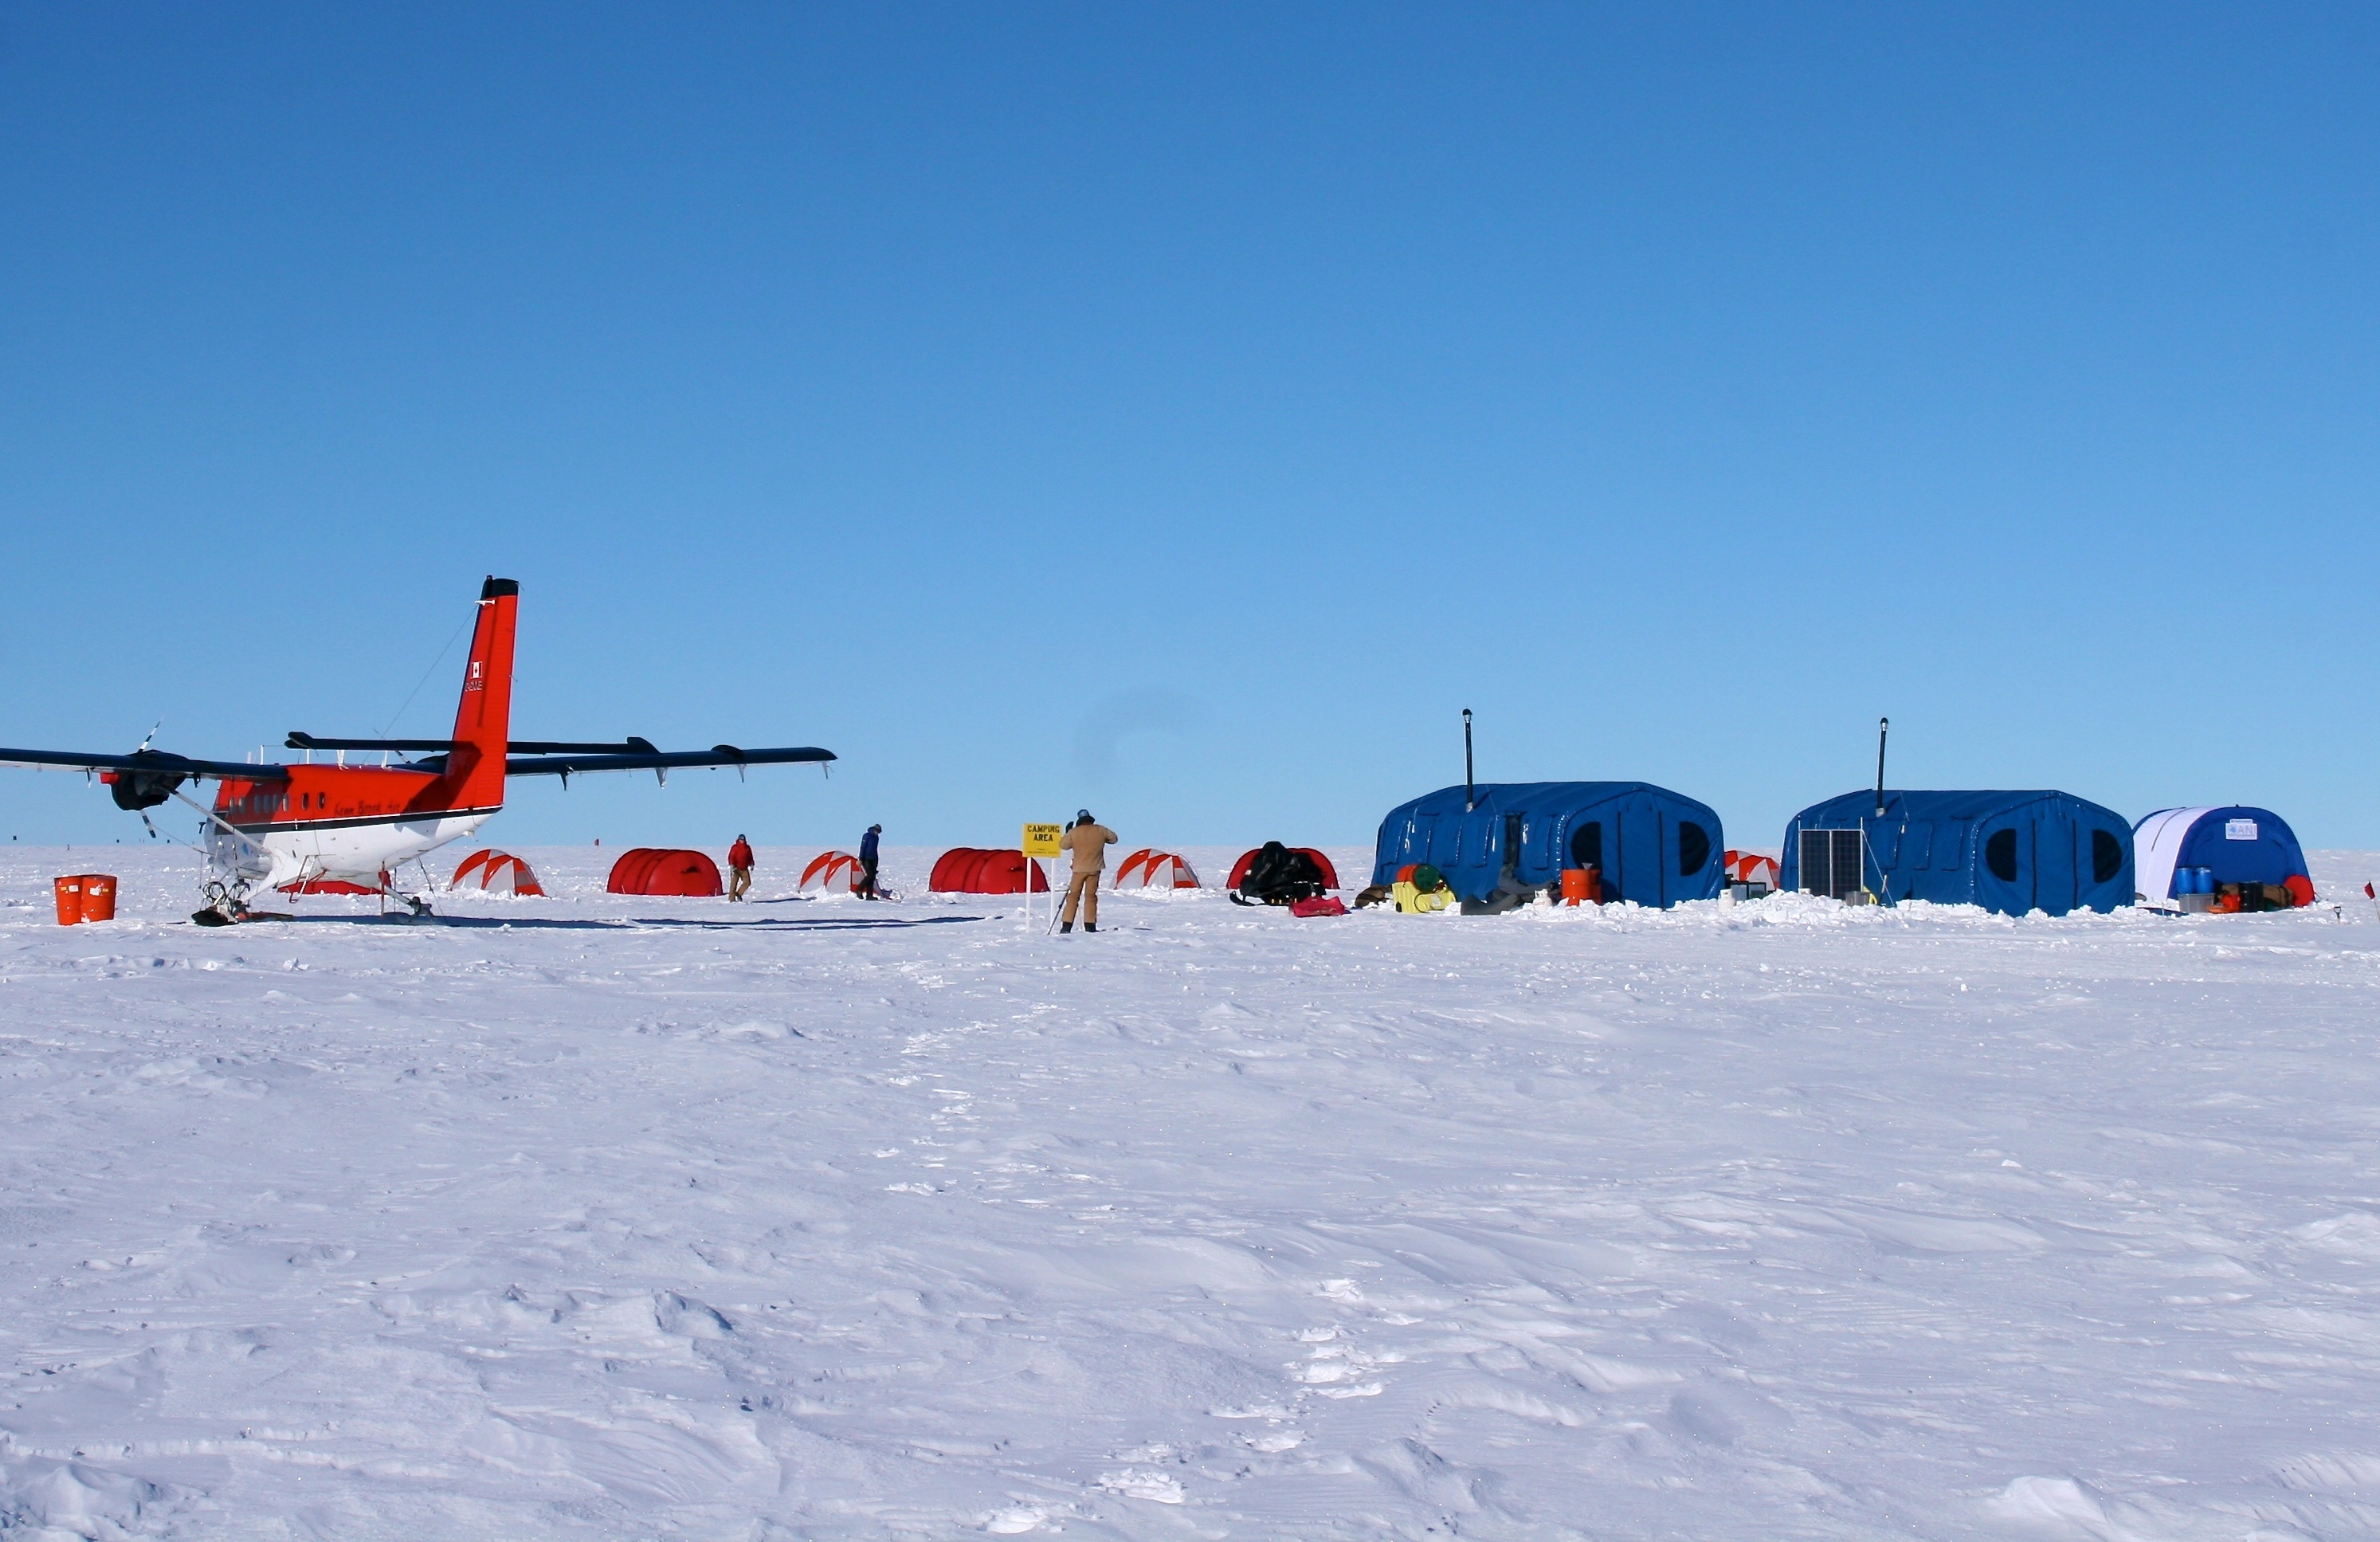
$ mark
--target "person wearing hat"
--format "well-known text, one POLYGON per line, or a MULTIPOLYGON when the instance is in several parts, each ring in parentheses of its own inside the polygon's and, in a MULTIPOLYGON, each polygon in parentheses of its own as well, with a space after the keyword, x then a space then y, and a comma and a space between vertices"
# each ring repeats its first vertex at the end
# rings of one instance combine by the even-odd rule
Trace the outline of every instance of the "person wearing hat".
POLYGON ((1069 828, 1062 842, 1072 857, 1072 873, 1061 917, 1061 933, 1072 931, 1079 900, 1087 933, 1096 931, 1099 889, 1105 863, 1104 849, 1119 839, 1113 832, 1097 823, 1087 809, 1082 809, 1069 828))
POLYGON ((881 825, 872 824, 863 835, 859 848, 859 860, 864 873, 856 891, 863 899, 875 900, 881 897, 878 891, 878 877, 881 825))
POLYGON ((731 879, 727 898, 731 901, 742 901, 751 884, 755 856, 746 836, 740 832, 729 853, 731 879))

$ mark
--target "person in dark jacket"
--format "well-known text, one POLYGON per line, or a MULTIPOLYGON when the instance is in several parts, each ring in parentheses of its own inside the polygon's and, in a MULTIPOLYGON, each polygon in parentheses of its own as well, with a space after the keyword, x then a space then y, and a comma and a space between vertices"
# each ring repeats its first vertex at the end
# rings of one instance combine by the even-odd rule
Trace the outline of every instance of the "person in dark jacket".
POLYGON ((858 889, 861 897, 869 901, 882 898, 878 890, 880 824, 872 824, 863 835, 858 853, 863 874, 858 889))
POLYGON ((730 901, 742 901, 750 886, 755 860, 754 853, 745 834, 739 833, 729 854, 731 879, 728 895, 730 901))

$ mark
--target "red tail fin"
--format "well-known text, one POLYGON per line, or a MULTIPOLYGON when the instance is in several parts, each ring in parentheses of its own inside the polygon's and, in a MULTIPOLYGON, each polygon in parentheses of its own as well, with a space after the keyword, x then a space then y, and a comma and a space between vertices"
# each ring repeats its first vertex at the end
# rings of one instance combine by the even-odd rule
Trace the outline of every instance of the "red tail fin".
POLYGON ((458 808, 500 807, 504 800, 518 582, 491 577, 485 580, 453 734, 456 747, 450 754, 446 782, 452 807, 458 808))

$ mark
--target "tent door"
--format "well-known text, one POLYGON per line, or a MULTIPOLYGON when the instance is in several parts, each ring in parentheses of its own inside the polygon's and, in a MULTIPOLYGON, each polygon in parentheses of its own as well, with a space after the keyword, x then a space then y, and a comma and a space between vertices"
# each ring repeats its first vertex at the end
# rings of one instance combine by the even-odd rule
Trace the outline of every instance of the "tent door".
POLYGON ((1616 844, 1608 843, 1610 874, 1616 882, 1618 897, 1646 905, 1659 906, 1664 901, 1662 832, 1660 816, 1648 800, 1640 797, 1622 802, 1616 809, 1613 822, 1616 844))
POLYGON ((1556 842, 1563 856, 1560 866, 1572 868, 1595 868, 1601 879, 1600 898, 1606 901, 1619 899, 1615 878, 1607 860, 1604 838, 1604 821, 1600 819, 1582 819, 1567 815, 1557 832, 1556 842))
POLYGON ((2064 915, 2074 908, 2078 896, 2075 844, 2078 827, 2075 822, 2059 817, 2034 820, 2034 904, 2050 915, 2064 915))
POLYGON ((1519 845, 1523 864, 1534 871, 1552 875, 1549 881, 1558 883, 1559 863, 1555 861, 1551 836, 1554 822, 1541 813, 1531 813, 1524 818, 1519 845))

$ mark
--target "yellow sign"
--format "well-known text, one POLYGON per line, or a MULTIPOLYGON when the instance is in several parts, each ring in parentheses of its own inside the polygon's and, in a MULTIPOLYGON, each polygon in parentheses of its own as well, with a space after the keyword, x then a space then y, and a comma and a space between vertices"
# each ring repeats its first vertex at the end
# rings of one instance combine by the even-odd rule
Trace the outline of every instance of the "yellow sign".
POLYGON ((1023 826, 1022 853, 1028 857, 1056 857, 1062 854, 1062 829, 1060 825, 1027 823, 1023 826))

